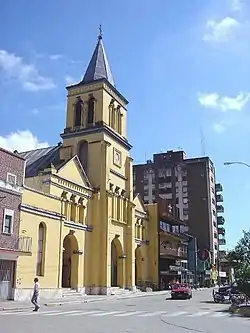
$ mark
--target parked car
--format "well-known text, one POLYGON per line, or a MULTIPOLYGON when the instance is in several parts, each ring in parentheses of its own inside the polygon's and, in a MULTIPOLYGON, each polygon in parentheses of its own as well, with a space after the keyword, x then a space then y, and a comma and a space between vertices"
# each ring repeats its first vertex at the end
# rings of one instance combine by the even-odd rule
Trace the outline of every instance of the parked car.
POLYGON ((192 297, 192 290, 189 286, 188 284, 184 283, 179 283, 181 284, 176 284, 172 285, 171 290, 172 288, 171 294, 171 298, 174 299, 191 299, 192 297))

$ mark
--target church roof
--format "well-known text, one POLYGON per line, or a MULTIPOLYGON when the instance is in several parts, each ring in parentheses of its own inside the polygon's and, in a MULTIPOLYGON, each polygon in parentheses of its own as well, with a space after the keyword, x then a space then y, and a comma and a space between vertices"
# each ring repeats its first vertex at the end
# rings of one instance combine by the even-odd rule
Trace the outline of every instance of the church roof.
POLYGON ((114 88, 116 86, 115 85, 113 77, 108 61, 105 51, 102 39, 102 34, 100 30, 100 34, 98 38, 98 41, 93 54, 81 83, 89 83, 98 80, 102 79, 106 79, 114 88))
POLYGON ((32 177, 37 176, 39 171, 42 171, 52 164, 56 166, 57 165, 61 164, 59 151, 60 149, 60 145, 56 146, 37 149, 25 152, 19 153, 19 156, 23 157, 26 161, 26 164, 25 177, 32 177))
MULTIPOLYGON (((61 144, 57 144, 59 145, 55 146, 44 148, 37 149, 17 154, 22 157, 26 160, 26 165, 25 176, 26 178, 33 177, 37 176, 39 172, 51 166, 51 163, 58 170, 64 166, 69 160, 64 161, 60 159, 60 152, 61 144)), ((82 165, 81 166, 83 175, 89 187, 91 187, 91 184, 82 165)), ((77 158, 78 163, 80 163, 79 158, 75 156, 72 158, 77 158)))

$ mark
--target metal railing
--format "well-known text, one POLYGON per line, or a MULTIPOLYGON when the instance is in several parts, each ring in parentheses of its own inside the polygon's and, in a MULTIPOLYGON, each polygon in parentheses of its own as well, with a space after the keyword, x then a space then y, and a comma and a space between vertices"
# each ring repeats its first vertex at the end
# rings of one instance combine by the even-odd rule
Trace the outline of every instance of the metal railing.
POLYGON ((180 258, 187 258, 187 251, 183 250, 182 248, 178 248, 164 247, 164 250, 161 250, 161 251, 160 255, 163 256, 168 255, 180 258))
POLYGON ((15 236, 11 235, 9 236, 1 235, 0 242, 0 248, 3 249, 11 250, 26 253, 31 253, 32 251, 32 239, 31 237, 23 236, 15 236))

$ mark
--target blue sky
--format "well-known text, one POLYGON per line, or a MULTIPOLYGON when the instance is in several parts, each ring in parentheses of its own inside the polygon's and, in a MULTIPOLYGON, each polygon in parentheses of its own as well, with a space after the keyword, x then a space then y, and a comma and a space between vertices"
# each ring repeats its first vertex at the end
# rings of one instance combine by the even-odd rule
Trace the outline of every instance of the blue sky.
POLYGON ((136 163, 144 162, 145 157, 150 158, 153 153, 171 149, 183 148, 189 157, 201 156, 204 150, 215 163, 218 181, 224 185, 224 201, 228 248, 232 247, 240 236, 242 229, 249 229, 248 204, 250 189, 250 169, 239 165, 224 167, 223 162, 228 160, 250 162, 249 136, 250 132, 250 64, 249 17, 250 3, 246 0, 194 0, 190 1, 178 0, 130 0, 119 2, 112 0, 106 2, 97 0, 87 5, 81 0, 57 0, 52 2, 7 0, 1 4, 0 20, 2 33, 0 37, 0 145, 10 149, 26 150, 50 144, 56 144, 60 139, 59 135, 65 126, 66 98, 65 86, 82 78, 96 44, 99 24, 103 25, 104 44, 118 89, 130 102, 128 112, 128 137, 134 147, 132 153, 136 163), (200 144, 203 131, 204 145, 200 144))

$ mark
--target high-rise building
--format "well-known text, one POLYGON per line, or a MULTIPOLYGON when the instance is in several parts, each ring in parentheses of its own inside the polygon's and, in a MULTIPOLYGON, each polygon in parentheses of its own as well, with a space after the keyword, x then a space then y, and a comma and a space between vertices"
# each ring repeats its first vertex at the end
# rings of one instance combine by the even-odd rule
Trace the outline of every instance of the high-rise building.
MULTIPOLYGON (((148 160, 146 164, 134 165, 133 169, 134 191, 139 193, 143 199, 145 203, 157 202, 158 197, 167 199, 172 206, 179 208, 179 216, 181 220, 186 221, 189 229, 189 233, 193 235, 197 238, 198 249, 202 250, 207 249, 211 255, 211 263, 215 263, 217 255, 219 243, 225 245, 225 238, 219 242, 218 238, 218 230, 225 235, 225 228, 218 229, 217 222, 217 213, 225 211, 222 205, 223 199, 222 195, 217 194, 217 189, 215 182, 215 169, 213 164, 209 157, 191 158, 186 158, 184 151, 168 151, 165 153, 154 154, 153 160, 148 160), (220 205, 217 204, 219 199, 220 205)), ((219 216, 218 220, 223 218, 219 216)))

